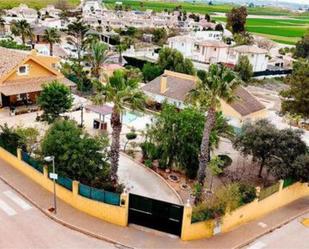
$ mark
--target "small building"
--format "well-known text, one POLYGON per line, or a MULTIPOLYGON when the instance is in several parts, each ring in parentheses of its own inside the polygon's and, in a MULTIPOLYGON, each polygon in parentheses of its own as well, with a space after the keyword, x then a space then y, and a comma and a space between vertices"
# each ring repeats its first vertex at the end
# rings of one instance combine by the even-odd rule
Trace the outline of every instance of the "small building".
POLYGON ((238 61, 240 56, 247 56, 253 68, 254 73, 255 72, 259 72, 264 71, 267 69, 268 61, 267 54, 267 50, 251 45, 241 45, 243 46, 238 46, 231 49, 230 48, 229 54, 229 58, 227 63, 230 63, 236 65, 238 61))
MULTIPOLYGON (((178 108, 182 109, 186 106, 184 102, 189 91, 194 88, 198 79, 197 76, 194 76, 165 70, 163 74, 152 81, 143 86, 142 89, 147 96, 159 103, 166 101, 171 104, 175 104, 178 108)), ((261 103, 243 87, 239 86, 235 91, 236 99, 231 103, 227 103, 223 100, 221 100, 221 110, 225 116, 233 126, 240 127, 243 122, 251 120, 253 121, 267 117, 266 116, 266 107, 261 103)))
POLYGON ((56 57, 38 55, 35 50, 28 52, 8 49, 0 47, 0 107, 23 105, 29 103, 31 104, 36 103, 36 100, 42 89, 42 85, 50 82, 56 80, 70 87, 74 87, 76 85, 64 77, 57 69, 60 59, 56 57))

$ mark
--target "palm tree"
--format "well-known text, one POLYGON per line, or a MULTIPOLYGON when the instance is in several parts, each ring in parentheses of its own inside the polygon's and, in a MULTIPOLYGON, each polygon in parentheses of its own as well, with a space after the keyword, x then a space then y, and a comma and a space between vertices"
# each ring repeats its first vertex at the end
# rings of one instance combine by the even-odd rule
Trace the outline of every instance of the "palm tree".
POLYGON ((100 66, 107 60, 108 56, 108 46, 105 44, 101 42, 95 41, 93 41, 90 46, 90 55, 89 53, 88 59, 91 65, 92 75, 94 77, 99 78, 100 76, 100 66))
POLYGON ((50 56, 53 56, 53 45, 56 43, 60 43, 61 39, 60 38, 60 34, 56 28, 49 28, 44 31, 43 40, 49 43, 50 56))
POLYGON ((4 27, 5 29, 5 21, 2 17, 0 13, 0 34, 3 34, 5 30, 4 27))
POLYGON ((78 20, 73 22, 68 25, 68 29, 67 33, 69 36, 67 39, 68 43, 72 45, 76 48, 77 52, 77 59, 79 66, 80 66, 82 58, 82 53, 85 49, 87 45, 87 32, 89 31, 90 27, 87 25, 81 20, 78 20))
POLYGON ((15 22, 12 23, 11 30, 13 34, 13 35, 17 36, 21 36, 22 42, 24 46, 25 44, 27 36, 28 37, 32 39, 33 33, 32 34, 32 29, 30 25, 27 21, 23 19, 24 20, 19 20, 15 22))
POLYGON ((133 110, 143 110, 144 107, 145 97, 142 91, 138 87, 138 82, 136 79, 128 77, 126 72, 122 70, 116 70, 113 74, 109 79, 106 85, 102 85, 99 93, 94 97, 94 103, 99 104, 110 102, 114 104, 112 112, 111 120, 112 132, 112 140, 110 152, 111 168, 111 172, 110 174, 112 182, 117 183, 117 175, 119 159, 120 143, 120 136, 122 128, 122 115, 125 111, 125 105, 129 104, 133 110))
POLYGON ((119 57, 118 61, 121 66, 123 61, 122 58, 122 54, 126 49, 127 48, 125 44, 120 44, 116 46, 116 50, 119 54, 119 57))
POLYGON ((216 112, 220 104, 220 98, 229 103, 235 99, 234 92, 235 88, 239 85, 240 81, 235 73, 229 69, 222 65, 212 64, 209 69, 207 73, 205 72, 201 78, 201 80, 197 82, 196 88, 189 92, 187 97, 187 101, 197 106, 203 111, 207 111, 204 129, 203 133, 203 137, 200 148, 199 163, 199 167, 197 177, 197 179, 200 185, 203 186, 206 175, 206 171, 207 165, 209 161, 210 141, 210 136, 211 132, 214 127, 216 119, 216 112))

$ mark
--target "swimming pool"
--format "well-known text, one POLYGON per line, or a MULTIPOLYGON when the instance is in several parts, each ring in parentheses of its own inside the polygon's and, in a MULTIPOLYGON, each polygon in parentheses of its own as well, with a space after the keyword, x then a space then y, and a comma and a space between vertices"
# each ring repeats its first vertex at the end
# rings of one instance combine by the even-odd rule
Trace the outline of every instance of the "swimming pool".
POLYGON ((122 117, 122 122, 126 124, 129 124, 137 120, 137 119, 142 117, 143 115, 140 114, 136 112, 128 111, 130 112, 125 112, 122 117))

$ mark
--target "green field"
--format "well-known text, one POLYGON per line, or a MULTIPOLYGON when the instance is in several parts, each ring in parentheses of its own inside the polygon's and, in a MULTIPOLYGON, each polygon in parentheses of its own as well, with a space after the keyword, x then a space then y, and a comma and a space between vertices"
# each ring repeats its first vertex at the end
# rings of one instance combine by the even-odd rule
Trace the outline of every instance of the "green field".
MULTIPOLYGON (((143 1, 143 9, 151 9, 157 11, 163 11, 164 9, 173 10, 177 6, 181 5, 183 9, 189 12, 202 13, 222 12, 225 13, 230 11, 235 5, 230 4, 214 5, 207 5, 204 3, 199 3, 177 2, 172 2, 150 1, 143 1)), ((289 11, 277 8, 265 7, 255 7, 253 8, 248 8, 249 14, 262 15, 287 15, 291 14, 289 11)), ((133 0, 119 0, 125 5, 130 5, 132 9, 141 10, 141 1, 133 0)), ((108 8, 114 8, 116 0, 102 0, 108 8)))
MULTIPOLYGON (((304 17, 296 19, 291 17, 288 17, 284 19, 274 19, 268 18, 264 19, 258 18, 248 18, 247 21, 246 27, 248 31, 256 34, 260 34, 269 38, 277 42, 289 44, 295 44, 304 34, 309 27, 309 17, 304 17)), ((215 20, 225 22, 227 18, 223 17, 214 17, 215 20)))
MULTIPOLYGON (((277 42, 289 44, 295 44, 306 31, 309 27, 309 15, 308 13, 296 16, 290 11, 277 8, 265 7, 256 7, 252 8, 248 8, 248 13, 252 15, 262 15, 269 16, 269 18, 248 18, 246 27, 248 31, 265 36, 277 42), (275 19, 275 16, 285 16, 281 19, 275 19)), ((181 5, 184 11, 198 13, 208 13, 221 12, 225 13, 230 11, 235 5, 223 4, 225 5, 214 5, 210 6, 205 4, 199 3, 177 2, 144 1, 143 2, 135 0, 120 0, 123 4, 123 6, 130 6, 134 10, 141 10, 151 9, 155 11, 173 10, 177 6, 181 5)), ((107 8, 113 9, 117 0, 103 0, 107 8)), ((216 20, 225 22, 226 18, 224 17, 212 17, 216 20)))
MULTIPOLYGON (((18 6, 22 3, 27 4, 29 7, 37 9, 40 9, 47 6, 49 4, 54 4, 58 2, 58 0, 0 0, 0 9, 9 9, 18 6)), ((77 6, 80 2, 80 0, 67 0, 68 4, 73 7, 73 6, 77 6)))

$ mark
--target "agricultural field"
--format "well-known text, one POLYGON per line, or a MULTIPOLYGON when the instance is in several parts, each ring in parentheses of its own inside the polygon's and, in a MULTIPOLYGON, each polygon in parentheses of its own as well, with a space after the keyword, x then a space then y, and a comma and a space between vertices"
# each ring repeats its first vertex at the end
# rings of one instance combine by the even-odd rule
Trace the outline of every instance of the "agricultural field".
MULTIPOLYGON (((40 9, 47 6, 49 4, 54 4, 54 5, 59 1, 57 0, 0 0, 0 9, 9 9, 20 5, 21 3, 26 4, 31 8, 38 9, 40 9)), ((67 0, 68 4, 73 7, 78 5, 80 2, 80 0, 67 0)))
MULTIPOLYGON (((169 10, 173 10, 177 6, 181 5, 183 10, 186 10, 187 12, 204 13, 222 12, 225 13, 230 11, 235 5, 230 4, 212 5, 207 5, 203 3, 174 2, 148 1, 126 0, 121 0, 123 6, 130 5, 134 9, 138 10, 143 9, 151 9, 157 11, 162 11, 166 9, 169 10)), ((291 14, 289 11, 277 8, 265 7, 255 7, 253 8, 248 8, 249 14, 260 15, 287 15, 291 14)), ((114 8, 115 4, 118 0, 103 0, 107 8, 114 8)))
MULTIPOLYGON (((295 44, 304 34, 309 28, 309 17, 296 18, 294 17, 283 17, 282 19, 260 18, 248 18, 246 27, 249 32, 256 34, 262 35, 271 39, 277 42, 288 44, 295 44)), ((213 17, 216 21, 226 22, 226 17, 213 17)))

